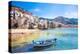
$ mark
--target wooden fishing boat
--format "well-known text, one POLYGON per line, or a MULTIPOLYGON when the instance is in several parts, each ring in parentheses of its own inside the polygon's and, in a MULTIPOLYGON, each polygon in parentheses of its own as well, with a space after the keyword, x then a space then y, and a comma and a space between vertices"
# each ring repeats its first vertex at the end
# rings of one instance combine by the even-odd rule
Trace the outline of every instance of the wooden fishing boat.
POLYGON ((38 48, 47 47, 52 45, 55 44, 57 39, 56 38, 52 39, 43 41, 33 41, 35 40, 32 41, 34 46, 34 48, 38 48))

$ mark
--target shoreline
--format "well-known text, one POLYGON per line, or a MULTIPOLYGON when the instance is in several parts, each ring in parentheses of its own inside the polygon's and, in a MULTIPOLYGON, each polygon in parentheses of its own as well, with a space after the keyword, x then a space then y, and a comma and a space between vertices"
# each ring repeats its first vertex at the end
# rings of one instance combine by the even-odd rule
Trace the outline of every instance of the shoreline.
POLYGON ((12 35, 8 36, 10 37, 11 41, 8 41, 12 44, 9 46, 14 47, 18 45, 20 45, 21 46, 25 44, 23 44, 24 42, 28 43, 26 44, 31 43, 32 40, 37 39, 40 33, 41 32, 37 29, 35 30, 31 30, 25 29, 27 30, 23 29, 18 29, 14 30, 16 29, 11 29, 11 32, 8 33, 12 35), (22 34, 22 32, 23 32, 23 33, 22 34))

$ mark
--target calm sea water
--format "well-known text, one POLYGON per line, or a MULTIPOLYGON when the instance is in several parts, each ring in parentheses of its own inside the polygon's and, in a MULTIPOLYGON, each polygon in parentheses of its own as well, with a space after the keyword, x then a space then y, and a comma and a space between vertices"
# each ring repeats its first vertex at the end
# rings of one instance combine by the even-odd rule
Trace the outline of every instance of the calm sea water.
MULTIPOLYGON (((43 30, 42 31, 40 34, 39 38, 34 41, 43 40, 52 39, 57 38, 56 45, 55 46, 53 45, 49 47, 47 47, 43 49, 39 50, 39 51, 43 51, 56 50, 62 50, 73 49, 77 49, 78 47, 78 29, 76 28, 57 28, 53 29, 43 30)), ((26 45, 22 47, 13 48, 13 50, 11 51, 16 52, 21 52, 34 51, 38 51, 38 50, 37 48, 36 50, 32 48, 34 46, 30 45, 26 45), (32 47, 31 48, 31 46, 32 46, 32 47)))
MULTIPOLYGON (((51 29, 46 32, 50 32, 50 34, 48 34, 48 38, 47 39, 57 38, 56 46, 53 46, 49 48, 43 50, 59 50, 70 49, 74 49, 78 48, 78 29, 76 28, 57 28, 55 29, 51 29)), ((43 36, 44 38, 45 33, 43 36)))

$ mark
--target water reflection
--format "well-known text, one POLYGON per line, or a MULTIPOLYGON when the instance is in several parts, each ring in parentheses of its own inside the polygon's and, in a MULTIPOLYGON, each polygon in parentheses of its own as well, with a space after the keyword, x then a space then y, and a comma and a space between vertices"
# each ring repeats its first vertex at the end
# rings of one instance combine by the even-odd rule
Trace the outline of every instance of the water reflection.
POLYGON ((55 40, 57 41, 54 43, 56 44, 49 45, 51 46, 39 47, 35 47, 32 45, 27 46, 29 45, 26 45, 20 48, 17 47, 17 49, 14 49, 13 50, 14 53, 14 50, 17 51, 23 51, 21 52, 30 51, 39 51, 52 50, 58 50, 71 49, 77 49, 78 47, 78 33, 77 35, 78 31, 77 28, 58 28, 56 29, 44 30, 40 32, 40 34, 38 38, 33 41, 37 42, 35 41, 41 41, 48 40, 56 38, 55 40), (57 39, 58 40, 56 40, 56 39, 57 39), (30 48, 29 49, 29 47, 30 47, 30 48))

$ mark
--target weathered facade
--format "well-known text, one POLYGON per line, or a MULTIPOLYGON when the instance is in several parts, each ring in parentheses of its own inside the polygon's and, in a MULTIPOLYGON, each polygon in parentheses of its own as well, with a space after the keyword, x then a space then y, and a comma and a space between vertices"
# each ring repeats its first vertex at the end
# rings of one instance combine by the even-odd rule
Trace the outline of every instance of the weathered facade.
POLYGON ((10 18, 11 24, 11 28, 21 28, 19 29, 27 28, 25 29, 30 28, 35 28, 33 27, 35 20, 35 19, 32 15, 32 13, 25 11, 17 7, 11 7, 10 15, 11 17, 10 18), (16 27, 15 25, 16 23, 16 27))

